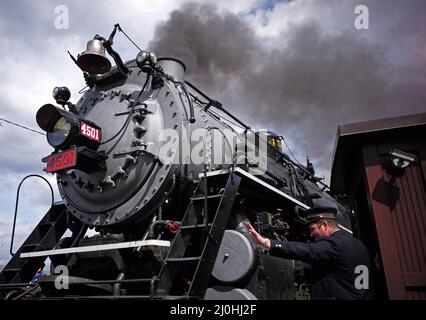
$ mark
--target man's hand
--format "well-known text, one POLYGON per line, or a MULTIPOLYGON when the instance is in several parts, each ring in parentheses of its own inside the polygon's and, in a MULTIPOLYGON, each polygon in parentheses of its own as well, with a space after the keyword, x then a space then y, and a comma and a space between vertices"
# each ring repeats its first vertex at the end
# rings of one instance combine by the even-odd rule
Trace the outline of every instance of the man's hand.
POLYGON ((253 227, 249 221, 245 221, 246 225, 250 234, 256 242, 268 249, 272 248, 271 247, 271 244, 269 239, 265 238, 262 237, 253 227))

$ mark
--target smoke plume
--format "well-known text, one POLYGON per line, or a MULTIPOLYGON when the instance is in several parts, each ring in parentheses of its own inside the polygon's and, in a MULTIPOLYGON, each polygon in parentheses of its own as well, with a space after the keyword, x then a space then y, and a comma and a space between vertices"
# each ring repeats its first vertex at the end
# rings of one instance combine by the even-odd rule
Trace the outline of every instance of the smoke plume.
MULTIPOLYGON (((426 81, 424 43, 425 26, 421 12, 426 12, 426 3, 422 1, 410 1, 404 6, 398 1, 388 1, 379 6, 377 2, 370 1, 371 30, 356 31, 352 21, 337 20, 327 24, 312 14, 318 8, 309 1, 299 1, 293 5, 282 5, 271 12, 284 12, 283 23, 286 27, 269 36, 256 33, 253 15, 243 16, 224 11, 211 4, 184 3, 179 9, 172 12, 168 20, 158 25, 149 47, 155 54, 179 57, 188 67, 188 78, 216 99, 224 103, 225 107, 253 127, 270 129, 289 137, 298 156, 308 154, 315 164, 325 171, 330 170, 333 145, 337 128, 339 124, 425 111, 426 94, 424 88, 426 81), (306 10, 306 17, 293 20, 288 11, 297 9, 306 10), (392 14, 399 11, 400 15, 392 21, 392 14), (401 50, 401 44, 406 46, 401 50)), ((346 15, 354 19, 353 10, 357 3, 321 2, 329 15, 328 20, 346 15)))

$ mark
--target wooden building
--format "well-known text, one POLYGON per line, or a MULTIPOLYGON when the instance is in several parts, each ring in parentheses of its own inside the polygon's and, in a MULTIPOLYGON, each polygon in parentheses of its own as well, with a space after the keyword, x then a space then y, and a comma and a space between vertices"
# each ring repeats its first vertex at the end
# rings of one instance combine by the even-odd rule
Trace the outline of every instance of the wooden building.
POLYGON ((373 259, 375 268, 373 274, 376 297, 380 299, 426 299, 426 131, 426 113, 343 125, 339 125, 334 150, 331 178, 331 190, 333 194, 345 194, 350 202, 354 211, 354 222, 357 226, 357 235, 368 248, 373 259))

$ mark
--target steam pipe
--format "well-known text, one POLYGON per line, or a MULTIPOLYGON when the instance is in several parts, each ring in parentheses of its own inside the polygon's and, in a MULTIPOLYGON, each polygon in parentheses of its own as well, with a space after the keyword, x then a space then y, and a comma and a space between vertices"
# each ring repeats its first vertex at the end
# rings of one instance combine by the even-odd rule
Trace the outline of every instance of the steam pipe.
POLYGON ((113 296, 119 296, 122 294, 120 293, 121 287, 121 283, 122 285, 121 279, 122 281, 125 277, 125 274, 122 272, 121 272, 116 279, 117 281, 121 281, 119 282, 114 283, 113 288, 113 296))

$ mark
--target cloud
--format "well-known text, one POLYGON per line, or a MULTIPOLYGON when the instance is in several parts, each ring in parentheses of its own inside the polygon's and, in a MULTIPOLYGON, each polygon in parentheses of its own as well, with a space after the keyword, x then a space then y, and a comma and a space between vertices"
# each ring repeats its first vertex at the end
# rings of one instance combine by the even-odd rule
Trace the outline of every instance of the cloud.
POLYGON ((216 98, 222 101, 228 109, 245 121, 259 127, 268 128, 291 136, 296 143, 296 147, 306 154, 325 172, 330 168, 333 142, 338 124, 424 111, 426 96, 424 89, 425 75, 424 40, 425 29, 423 15, 426 3, 422 1, 409 1, 403 4, 399 1, 387 1, 385 6, 380 1, 364 1, 370 9, 370 30, 357 30, 354 26, 356 1, 314 1, 303 0, 286 3, 276 3, 272 6, 258 5, 261 9, 243 15, 225 11, 212 4, 186 3, 171 13, 169 19, 159 24, 149 46, 155 52, 172 54, 182 59, 189 67, 188 78, 216 98), (403 50, 395 40, 406 45, 403 50))

